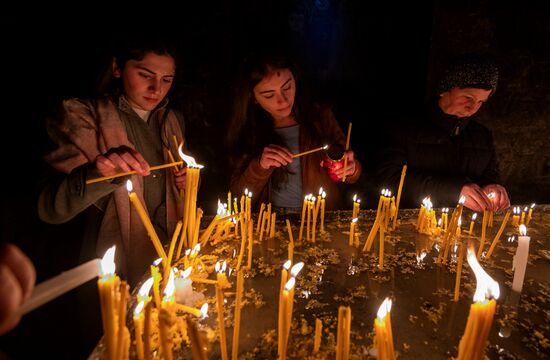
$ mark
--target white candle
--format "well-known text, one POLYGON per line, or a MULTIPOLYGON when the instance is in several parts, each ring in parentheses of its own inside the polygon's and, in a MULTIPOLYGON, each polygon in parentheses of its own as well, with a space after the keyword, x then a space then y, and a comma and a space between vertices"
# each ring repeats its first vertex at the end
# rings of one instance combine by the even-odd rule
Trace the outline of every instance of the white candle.
POLYGON ((530 237, 526 235, 526 226, 522 224, 520 227, 520 235, 518 238, 518 246, 513 261, 514 276, 513 280, 512 289, 517 292, 521 292, 523 285, 526 268, 529 254, 529 247, 530 237))
POLYGON ((101 259, 97 258, 89 261, 61 274, 43 282, 34 288, 31 298, 27 301, 19 308, 18 313, 21 315, 25 314, 31 311, 57 297, 77 287, 94 278, 99 276, 101 265, 101 259))

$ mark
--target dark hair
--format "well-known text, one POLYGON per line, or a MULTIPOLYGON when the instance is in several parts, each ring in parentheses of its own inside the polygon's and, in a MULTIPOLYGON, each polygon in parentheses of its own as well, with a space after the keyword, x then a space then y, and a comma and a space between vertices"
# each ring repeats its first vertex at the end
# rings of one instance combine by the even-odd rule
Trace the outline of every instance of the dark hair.
POLYGON ((118 67, 122 69, 131 60, 142 60, 147 54, 152 53, 159 55, 167 55, 173 58, 177 69, 178 63, 177 51, 175 45, 167 35, 154 32, 145 34, 139 32, 130 34, 118 34, 114 36, 117 40, 112 45, 111 55, 100 77, 97 87, 99 94, 104 95, 116 96, 120 94, 121 90, 120 80, 113 76, 112 69, 112 60, 116 61, 118 67))
MULTIPOLYGON (((291 71, 294 77, 296 85, 296 90, 293 108, 293 113, 296 120, 301 126, 301 131, 305 131, 315 135, 317 131, 313 123, 310 99, 306 99, 307 96, 303 86, 300 82, 300 74, 297 66, 285 52, 277 51, 257 53, 245 59, 241 65, 237 82, 234 89, 235 93, 233 107, 233 111, 226 137, 226 144, 230 151, 231 166, 233 170, 242 171, 241 167, 245 167, 252 158, 260 155, 264 147, 270 144, 284 145, 282 139, 276 134, 270 114, 259 105, 255 103, 254 88, 261 80, 273 70, 282 69, 287 69, 291 71)), ((272 179, 272 185, 276 187, 287 178, 287 167, 275 169, 272 179)))

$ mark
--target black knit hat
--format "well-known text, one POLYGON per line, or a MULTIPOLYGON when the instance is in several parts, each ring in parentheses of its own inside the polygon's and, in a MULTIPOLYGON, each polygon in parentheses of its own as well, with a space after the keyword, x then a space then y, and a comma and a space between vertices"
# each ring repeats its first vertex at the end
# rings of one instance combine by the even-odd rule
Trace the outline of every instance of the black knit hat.
POLYGON ((447 68, 440 79, 437 90, 439 95, 456 87, 463 88, 478 88, 488 90, 492 90, 491 94, 496 91, 498 80, 498 69, 494 63, 487 58, 480 55, 467 54, 455 59, 447 68))

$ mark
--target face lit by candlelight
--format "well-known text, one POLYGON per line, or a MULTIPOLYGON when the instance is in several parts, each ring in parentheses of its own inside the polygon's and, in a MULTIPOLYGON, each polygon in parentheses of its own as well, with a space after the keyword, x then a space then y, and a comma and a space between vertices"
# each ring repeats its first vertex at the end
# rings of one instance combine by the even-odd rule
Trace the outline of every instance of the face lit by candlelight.
POLYGON ((145 55, 142 60, 129 60, 121 68, 113 61, 113 72, 114 76, 121 79, 125 95, 131 106, 141 110, 150 111, 154 109, 164 98, 172 86, 172 82, 175 74, 175 61, 173 57, 169 55, 160 55, 150 52, 145 55))
POLYGON ((296 88, 294 76, 289 69, 272 69, 254 88, 254 97, 257 103, 276 120, 281 120, 290 116, 294 104, 296 88))
POLYGON ((487 100, 492 91, 476 88, 460 88, 456 87, 441 94, 439 101, 439 105, 443 112, 447 114, 456 116, 459 118, 473 116, 487 100))

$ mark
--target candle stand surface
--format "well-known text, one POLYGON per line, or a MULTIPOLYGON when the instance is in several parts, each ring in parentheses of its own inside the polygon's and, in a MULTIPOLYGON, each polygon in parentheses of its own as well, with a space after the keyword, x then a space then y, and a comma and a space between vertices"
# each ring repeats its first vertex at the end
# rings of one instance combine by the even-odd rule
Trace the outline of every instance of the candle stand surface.
MULTIPOLYGON (((318 234, 315 243, 295 243, 293 264, 302 261, 306 264, 296 279, 292 322, 286 354, 288 359, 329 359, 335 357, 336 333, 339 306, 349 306, 351 310, 350 359, 376 359, 373 323, 379 307, 387 296, 392 300, 391 320, 395 352, 399 359, 449 359, 457 356, 459 343, 465 328, 476 285, 475 276, 466 262, 462 267, 459 300, 454 302, 458 245, 452 244, 445 264, 436 264, 441 245, 442 237, 419 234, 415 229, 419 210, 399 210, 398 228, 386 236, 384 248, 384 268, 379 270, 379 240, 377 236, 369 252, 361 251, 374 221, 375 211, 360 210, 356 230, 360 242, 357 247, 348 245, 352 211, 327 212, 325 219, 325 233, 318 234), (319 353, 313 353, 316 318, 323 323, 319 353)), ((518 227, 508 223, 489 260, 481 256, 480 265, 500 285, 500 294, 485 353, 491 359, 550 359, 550 221, 550 205, 537 205, 527 230, 530 237, 529 255, 522 292, 513 292, 511 288, 514 273, 512 265, 518 242, 518 227)), ((296 240, 300 225, 300 216, 277 216, 276 237, 257 243, 259 237, 254 230, 254 250, 252 270, 245 270, 243 302, 240 327, 239 359, 277 359, 277 330, 278 304, 282 265, 287 260, 289 239, 285 219, 289 219, 296 240)), ((204 319, 194 318, 201 333, 205 335, 209 359, 220 359, 214 285, 195 283, 195 291, 202 291, 210 302, 209 316, 204 319)), ((239 249, 240 239, 233 238, 213 246, 207 245, 200 253, 217 255, 219 261, 227 260, 229 269, 235 267, 234 249, 239 249)), ((233 287, 225 289, 225 321, 229 353, 232 343, 236 278, 234 270, 228 277, 233 287)), ((461 238, 466 247, 470 241, 477 252, 480 241, 480 222, 474 228, 474 236, 469 236, 464 225, 461 238)), ((504 216, 504 212, 494 215, 494 226, 487 231, 484 253, 488 250, 504 216)), ((191 348, 185 344, 174 353, 174 359, 193 359, 191 348)), ((137 286, 130 299, 127 325, 133 335, 132 312, 136 304, 137 286)), ((100 342, 88 359, 103 359, 104 345, 100 342)), ((136 358, 135 339, 132 335, 130 358, 136 358)), ((472 212, 464 210, 467 220, 472 212)), ((436 209, 437 218, 441 216, 441 209, 436 209)), ((207 278, 215 280, 215 272, 207 278)))

